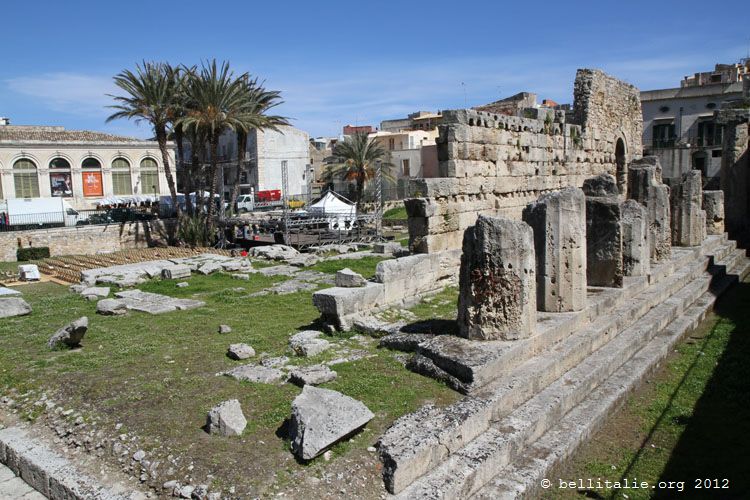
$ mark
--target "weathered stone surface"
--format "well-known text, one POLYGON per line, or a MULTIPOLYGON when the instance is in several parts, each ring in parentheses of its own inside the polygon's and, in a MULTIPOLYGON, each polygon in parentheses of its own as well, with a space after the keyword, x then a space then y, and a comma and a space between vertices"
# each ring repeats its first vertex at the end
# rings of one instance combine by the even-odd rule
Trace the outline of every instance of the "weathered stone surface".
POLYGON ((631 163, 628 169, 628 198, 633 199, 645 206, 647 210, 651 259, 657 263, 668 259, 671 254, 671 217, 669 188, 662 183, 661 167, 657 158, 652 156, 642 158, 631 163))
POLYGON ((178 279, 189 278, 191 274, 191 269, 186 265, 174 265, 174 266, 166 268, 162 270, 161 275, 163 279, 178 279))
POLYGON ((176 287, 181 288, 185 288, 189 286, 189 283, 187 282, 180 282, 176 284, 176 287))
POLYGON ((62 345, 69 347, 78 347, 88 328, 88 318, 85 316, 75 320, 57 331, 48 341, 48 347, 52 349, 59 347, 62 345))
POLYGON ((310 357, 321 353, 330 348, 331 344, 327 340, 319 338, 322 334, 322 332, 311 330, 303 331, 292 336, 289 341, 289 345, 293 352, 298 356, 310 357))
POLYGON ((204 275, 208 275, 218 271, 222 270, 221 264, 214 262, 207 262, 198 268, 198 272, 204 275))
POLYGON ((406 322, 402 321, 395 323, 389 323, 382 321, 371 315, 362 315, 353 319, 353 328, 363 333, 374 336, 379 336, 392 333, 398 330, 406 324, 406 322))
POLYGON ((127 313, 128 308, 124 301, 116 299, 104 299, 97 302, 96 311, 98 314, 105 315, 122 315, 127 313))
POLYGON ((206 427, 208 433, 226 436, 237 436, 241 435, 247 425, 247 421, 242 411, 240 403, 237 399, 232 399, 221 403, 213 408, 208 413, 206 427))
POLYGON ((627 200, 621 205, 622 219, 623 261, 623 272, 625 276, 647 276, 650 271, 650 247, 647 210, 639 203, 633 200, 627 200))
POLYGON ((616 178, 610 174, 605 173, 594 177, 586 179, 583 184, 582 189, 583 193, 587 196, 601 197, 606 196, 616 196, 620 194, 618 188, 616 178))
POLYGON ((722 154, 720 176, 720 186, 724 194, 725 212, 725 225, 730 237, 735 238, 746 230, 748 226, 748 197, 750 193, 750 153, 748 149, 748 142, 750 138, 750 128, 747 124, 750 120, 750 108, 740 109, 727 106, 715 113, 716 121, 723 126, 723 133, 722 154))
POLYGON ((232 332, 232 328, 228 325, 223 324, 218 326, 218 333, 221 334, 227 334, 232 332))
POLYGON ((327 365, 312 365, 314 366, 302 367, 291 371, 290 376, 290 381, 295 384, 300 386, 307 385, 312 385, 316 386, 336 379, 337 373, 329 368, 327 365))
POLYGON ((25 281, 36 281, 40 280, 40 274, 37 265, 33 264, 27 264, 18 266, 19 272, 19 276, 20 280, 25 281))
POLYGON ((503 219, 480 216, 475 225, 465 231, 460 273, 460 290, 458 312, 459 335, 472 339, 489 340, 499 339, 512 340, 531 336, 534 330, 536 318, 536 299, 535 256, 532 229, 526 223, 503 219))
POLYGON ((379 242, 373 244, 373 252, 377 254, 397 255, 406 250, 399 242, 379 242))
POLYGON ((250 255, 270 260, 286 260, 294 258, 298 256, 299 252, 291 246, 283 245, 271 245, 267 246, 263 246, 255 247, 250 250, 250 255))
POLYGON ((361 402, 336 391, 313 387, 309 385, 305 385, 300 395, 293 400, 290 426, 291 448, 294 454, 305 460, 309 460, 317 456, 332 445, 366 425, 375 415, 361 402))
POLYGON ((125 304, 128 309, 153 314, 157 314, 179 310, 186 310, 204 306, 205 302, 197 300, 175 298, 164 295, 142 291, 137 290, 128 290, 114 293, 116 297, 125 304))
POLYGON ((359 287, 365 286, 366 280, 360 274, 355 272, 348 268, 344 268, 336 273, 336 281, 335 283, 337 287, 344 287, 348 288, 359 287))
POLYGON ((236 344, 231 344, 228 349, 227 355, 231 358, 237 360, 242 360, 251 357, 255 356, 255 350, 250 346, 244 343, 240 343, 236 344))
POLYGON ((725 229, 724 224, 724 195, 723 191, 715 190, 717 191, 703 191, 703 200, 702 207, 706 214, 706 224, 707 234, 712 235, 718 235, 723 234, 725 229))
POLYGON ((258 272, 265 276, 275 276, 279 275, 284 276, 292 276, 298 272, 299 272, 299 268, 293 266, 285 265, 279 265, 263 268, 261 268, 258 272))
POLYGON ((23 298, 11 296, 12 297, 6 297, 0 298, 0 318, 4 318, 18 316, 27 315, 32 312, 32 308, 23 298))
POLYGON ((105 298, 109 296, 110 292, 110 287, 87 287, 82 290, 81 293, 82 296, 94 296, 98 298, 105 298))
POLYGON ((699 246, 706 237, 706 214, 702 208, 703 197, 702 192, 702 178, 700 170, 693 170, 682 175, 681 179, 673 188, 671 192, 671 210, 672 244, 678 246, 699 246))
POLYGON ((217 374, 231 377, 241 381, 247 381, 259 383, 273 384, 283 380, 287 377, 282 371, 275 368, 258 365, 243 365, 221 373, 217 374))
POLYGON ((22 294, 21 292, 15 289, 8 288, 6 287, 0 286, 0 297, 17 296, 21 296, 22 294))
MULTIPOLYGON (((524 209, 523 220, 532 227, 534 234, 536 261, 536 277, 537 307, 539 311, 558 312, 579 311, 585 307, 587 286, 586 277, 586 214, 585 196, 580 189, 570 187, 563 190, 546 194, 524 209)), ((599 185, 610 186, 601 179, 611 182, 611 189, 618 190, 613 176, 600 176, 595 179, 599 185)))
POLYGON ((622 218, 620 200, 616 197, 586 197, 586 229, 587 251, 587 281, 589 286, 621 287, 623 283, 623 247, 621 222, 622 218))
POLYGON ((419 344, 435 337, 435 334, 421 333, 413 333, 400 332, 387 335, 381 338, 378 345, 379 347, 408 352, 412 352, 416 351, 419 344))
POLYGON ((305 254, 301 253, 295 257, 287 259, 287 263, 292 266, 297 267, 305 267, 312 266, 323 260, 315 254, 305 254))

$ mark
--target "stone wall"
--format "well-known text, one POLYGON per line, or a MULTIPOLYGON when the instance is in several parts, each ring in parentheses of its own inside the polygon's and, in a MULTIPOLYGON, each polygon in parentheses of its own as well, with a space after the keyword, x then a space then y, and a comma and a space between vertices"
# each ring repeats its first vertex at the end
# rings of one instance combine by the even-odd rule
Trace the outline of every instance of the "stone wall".
POLYGON ((585 179, 603 173, 616 175, 619 181, 626 183, 625 164, 642 153, 641 139, 642 121, 638 90, 597 70, 578 70, 575 86, 575 123, 568 123, 565 112, 542 109, 528 109, 533 118, 524 118, 471 110, 444 111, 438 140, 439 178, 414 180, 410 190, 422 197, 405 201, 409 216, 410 250, 425 253, 461 248, 463 232, 475 223, 478 214, 520 220, 523 208, 543 194, 570 186, 580 187, 585 179), (618 139, 621 143, 619 158, 617 147, 618 139))
POLYGON ((164 221, 152 221, 147 223, 139 222, 104 225, 70 227, 24 231, 0 232, 0 260, 5 261, 16 261, 16 252, 19 247, 49 247, 52 256, 61 255, 106 253, 131 248, 144 248, 159 242, 166 242, 166 229, 164 221))

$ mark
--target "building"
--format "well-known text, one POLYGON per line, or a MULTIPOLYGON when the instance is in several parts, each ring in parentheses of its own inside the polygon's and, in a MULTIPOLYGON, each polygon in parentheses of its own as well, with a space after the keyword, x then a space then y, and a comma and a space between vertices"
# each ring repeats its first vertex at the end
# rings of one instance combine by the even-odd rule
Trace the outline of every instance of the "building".
POLYGON ((397 184, 389 189, 397 188, 398 192, 389 194, 390 198, 407 196, 404 191, 409 183, 409 179, 431 177, 438 177, 438 164, 436 138, 438 137, 438 130, 434 128, 430 130, 407 130, 395 132, 380 131, 369 135, 372 139, 380 144, 388 153, 388 161, 392 166, 392 174, 397 184))
MULTIPOLYGON (((559 104, 550 99, 543 99, 541 105, 537 101, 537 94, 528 92, 521 92, 512 96, 495 101, 491 103, 471 108, 479 111, 510 116, 522 116, 530 112, 527 110, 545 108, 565 110, 571 110, 570 104, 559 104)), ((523 116, 531 119, 537 116, 536 115, 523 116)))
MULTIPOLYGON (((68 130, 59 126, 11 126, 8 119, 0 119, 0 199, 54 197, 65 197, 77 209, 95 208, 98 203, 107 198, 137 195, 169 195, 161 153, 156 141, 148 141, 98 132, 82 130, 68 130)), ((174 151, 171 142, 168 151, 170 164, 174 167, 174 151)))
POLYGON ((714 111, 719 110, 724 102, 740 98, 742 94, 743 80, 750 78, 750 60, 746 59, 740 63, 731 65, 717 64, 714 71, 699 73, 685 77, 677 88, 642 91, 640 95, 643 113, 643 142, 645 154, 658 156, 663 168, 663 178, 668 179, 680 178, 683 173, 693 169, 701 170, 708 186, 718 187, 718 177, 721 164, 723 128, 715 122, 714 111))
POLYGON ((344 136, 359 134, 357 133, 362 133, 369 134, 375 131, 373 127, 369 125, 358 126, 348 125, 343 126, 342 132, 344 136))
MULTIPOLYGON (((291 126, 279 126, 277 130, 252 130, 248 137, 242 170, 240 174, 240 194, 247 194, 268 190, 282 190, 282 161, 287 162, 289 196, 299 195, 308 193, 308 185, 313 179, 310 161, 310 142, 308 133, 291 126)), ((228 130, 220 136, 218 147, 219 179, 219 188, 217 192, 222 193, 225 200, 229 200, 234 186, 237 173, 237 134, 228 130)), ((184 149, 185 160, 191 159, 191 145, 186 141, 184 149)), ((182 186, 184 173, 180 171, 177 182, 182 186)))
POLYGON ((442 115, 439 111, 435 113, 426 111, 419 111, 408 115, 406 118, 387 120, 381 121, 380 130, 386 132, 398 132, 412 130, 434 130, 441 123, 442 115))

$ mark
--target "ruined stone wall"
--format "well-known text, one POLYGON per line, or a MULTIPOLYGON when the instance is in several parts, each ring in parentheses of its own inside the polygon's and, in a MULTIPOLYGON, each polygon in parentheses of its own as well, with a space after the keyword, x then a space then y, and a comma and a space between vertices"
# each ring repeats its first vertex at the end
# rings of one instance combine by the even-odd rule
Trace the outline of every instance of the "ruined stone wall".
POLYGON ((162 221, 153 221, 148 223, 138 222, 118 224, 44 229, 28 231, 14 231, 0 233, 0 261, 16 261, 16 252, 19 247, 49 247, 52 256, 63 255, 104 253, 133 248, 144 248, 156 240, 166 241, 166 227, 162 221))
POLYGON ((570 186, 580 187, 585 179, 603 173, 618 174, 616 148, 618 138, 624 143, 625 156, 621 160, 624 165, 632 159, 641 155, 642 120, 638 89, 596 70, 579 70, 575 85, 576 123, 567 123, 565 112, 546 109, 529 110, 536 117, 524 118, 471 110, 444 111, 438 140, 439 178, 413 180, 412 191, 422 197, 405 201, 409 218, 410 245, 411 251, 427 253, 460 248, 464 230, 474 224, 479 214, 520 220, 523 208, 543 194, 570 186))

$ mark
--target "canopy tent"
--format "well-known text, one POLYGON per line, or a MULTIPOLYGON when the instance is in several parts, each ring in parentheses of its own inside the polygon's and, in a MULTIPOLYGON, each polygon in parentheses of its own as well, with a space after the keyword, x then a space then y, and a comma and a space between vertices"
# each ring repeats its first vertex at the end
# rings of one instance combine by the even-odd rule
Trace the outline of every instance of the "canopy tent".
POLYGON ((114 205, 123 205, 138 204, 147 202, 154 203, 159 201, 159 195, 134 195, 132 196, 112 196, 103 198, 95 203, 99 206, 114 205))
POLYGON ((340 195, 332 191, 327 191, 317 202, 307 207, 307 212, 314 217, 325 217, 348 218, 352 219, 356 218, 356 205, 352 202, 340 195))

